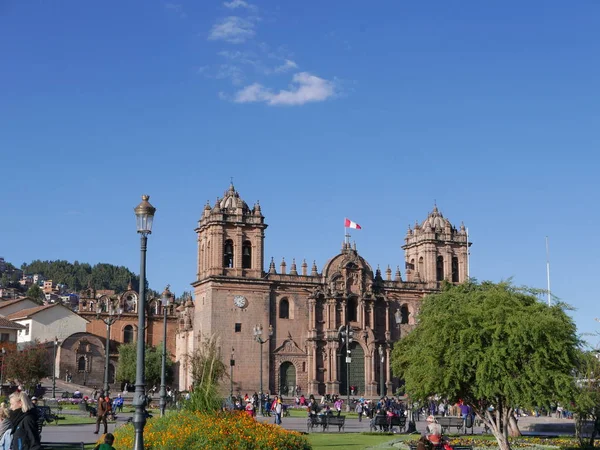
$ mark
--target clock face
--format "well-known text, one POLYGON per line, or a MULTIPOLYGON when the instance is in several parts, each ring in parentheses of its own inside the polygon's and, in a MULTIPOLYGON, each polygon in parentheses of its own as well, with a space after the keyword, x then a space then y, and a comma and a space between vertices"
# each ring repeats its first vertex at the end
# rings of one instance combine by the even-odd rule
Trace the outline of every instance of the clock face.
POLYGON ((233 301, 234 301, 234 305, 240 308, 242 308, 246 306, 247 302, 246 298, 244 296, 240 295, 235 295, 233 301))

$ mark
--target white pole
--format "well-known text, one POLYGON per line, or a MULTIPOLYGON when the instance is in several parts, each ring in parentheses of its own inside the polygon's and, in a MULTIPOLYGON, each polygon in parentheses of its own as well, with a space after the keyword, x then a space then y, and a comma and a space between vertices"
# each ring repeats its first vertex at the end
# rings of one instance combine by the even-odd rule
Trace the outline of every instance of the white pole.
POLYGON ((546 245, 546 259, 547 281, 547 296, 548 306, 551 306, 551 297, 550 276, 550 271, 549 250, 549 246, 548 237, 547 235, 545 239, 546 245))

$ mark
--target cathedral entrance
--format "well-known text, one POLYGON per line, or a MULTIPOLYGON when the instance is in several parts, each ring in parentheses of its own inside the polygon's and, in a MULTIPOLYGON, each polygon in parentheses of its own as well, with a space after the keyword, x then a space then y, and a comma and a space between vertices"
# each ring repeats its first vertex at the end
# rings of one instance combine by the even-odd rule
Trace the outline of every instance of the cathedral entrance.
POLYGON ((348 395, 347 384, 350 388, 350 395, 365 395, 365 361, 364 352, 362 346, 356 342, 354 342, 350 345, 351 355, 351 364, 346 364, 346 347, 343 346, 340 361, 340 395, 348 395), (354 393, 352 393, 352 389, 354 386, 354 393), (348 384, 346 381, 348 378, 348 384))
POLYGON ((287 361, 282 363, 280 367, 280 383, 279 390, 282 395, 295 395, 296 379, 296 370, 294 365, 291 362, 287 361))

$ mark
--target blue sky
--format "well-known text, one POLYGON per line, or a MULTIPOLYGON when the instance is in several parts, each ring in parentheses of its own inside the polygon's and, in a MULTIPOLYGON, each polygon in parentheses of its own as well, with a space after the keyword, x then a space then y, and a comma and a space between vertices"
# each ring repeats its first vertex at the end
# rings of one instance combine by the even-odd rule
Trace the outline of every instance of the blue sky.
POLYGON ((402 244, 408 224, 424 220, 435 203, 457 227, 464 220, 473 242, 470 274, 480 280, 513 278, 516 284, 546 287, 545 236, 549 236, 552 292, 577 309, 573 314, 581 333, 598 331, 598 231, 599 105, 600 3, 593 1, 398 2, 330 1, 199 1, 56 2, 4 0, 0 3, 0 140, 3 193, 0 226, 0 255, 16 265, 40 258, 114 263, 139 271, 139 244, 132 210, 146 192, 157 209, 154 231, 149 240, 147 273, 151 287, 159 291, 169 282, 176 294, 188 289, 195 276, 196 246, 194 229, 206 202, 224 194, 232 176, 237 190, 250 205, 259 199, 267 222, 265 257, 316 261, 319 268, 340 250, 345 215, 364 228, 352 234, 359 251, 374 266, 403 266, 402 244))

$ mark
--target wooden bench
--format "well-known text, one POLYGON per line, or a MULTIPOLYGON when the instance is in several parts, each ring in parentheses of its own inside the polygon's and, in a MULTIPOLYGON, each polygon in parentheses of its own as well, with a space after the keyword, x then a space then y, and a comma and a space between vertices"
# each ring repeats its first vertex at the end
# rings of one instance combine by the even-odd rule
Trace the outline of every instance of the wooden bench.
POLYGON ((41 443, 41 450, 84 450, 84 442, 74 443, 61 442, 59 443, 41 443))
POLYGON ((310 415, 307 420, 307 429, 308 433, 312 428, 321 426, 323 431, 330 426, 337 426, 340 432, 345 426, 345 416, 325 415, 310 415))
POLYGON ((36 406, 36 411, 38 415, 38 435, 41 436, 43 426, 45 426, 46 422, 54 422, 56 423, 58 419, 57 415, 53 414, 51 408, 48 406, 36 406))
POLYGON ((404 430, 406 423, 406 416, 375 416, 370 423, 370 430, 373 431, 378 429, 382 429, 385 431, 390 431, 397 426, 401 432, 404 430))

